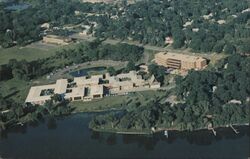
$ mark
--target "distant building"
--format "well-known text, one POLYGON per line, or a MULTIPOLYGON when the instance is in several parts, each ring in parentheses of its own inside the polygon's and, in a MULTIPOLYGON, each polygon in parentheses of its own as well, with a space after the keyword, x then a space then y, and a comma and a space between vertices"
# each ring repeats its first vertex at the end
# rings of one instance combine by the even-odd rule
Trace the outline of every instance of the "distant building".
POLYGON ((165 43, 168 44, 173 44, 173 42, 174 42, 172 37, 166 37, 165 39, 165 43))
POLYGON ((171 53, 161 52, 155 55, 155 62, 159 65, 170 68, 183 70, 187 70, 194 69, 199 70, 205 68, 207 65, 207 60, 201 57, 187 55, 175 53, 171 53))
POLYGON ((143 64, 139 66, 141 72, 142 71, 148 73, 149 73, 148 68, 148 66, 143 64))
POLYGON ((90 25, 83 25, 81 26, 85 29, 83 31, 78 34, 80 35, 87 36, 89 31, 91 27, 90 25))
POLYGON ((50 24, 48 23, 43 23, 41 26, 41 28, 48 29, 50 28, 50 24))
POLYGON ((71 101, 80 101, 78 100, 86 101, 90 101, 96 99, 102 98, 106 95, 120 95, 125 94, 131 92, 141 91, 160 88, 160 84, 153 75, 149 80, 144 80, 141 75, 139 75, 134 71, 130 71, 129 73, 119 74, 116 76, 110 76, 110 74, 98 75, 93 76, 89 77, 84 76, 82 77, 76 77, 71 83, 66 79, 61 79, 57 80, 56 84, 40 86, 35 86, 31 88, 25 102, 34 104, 43 105, 46 101, 51 100, 51 95, 58 94, 71 101))
POLYGON ((72 39, 71 38, 63 37, 55 35, 46 35, 48 36, 44 36, 42 41, 45 43, 48 43, 60 45, 68 45, 71 41, 72 43, 72 39))
POLYGON ((217 23, 221 25, 226 23, 226 21, 224 20, 218 20, 217 23))

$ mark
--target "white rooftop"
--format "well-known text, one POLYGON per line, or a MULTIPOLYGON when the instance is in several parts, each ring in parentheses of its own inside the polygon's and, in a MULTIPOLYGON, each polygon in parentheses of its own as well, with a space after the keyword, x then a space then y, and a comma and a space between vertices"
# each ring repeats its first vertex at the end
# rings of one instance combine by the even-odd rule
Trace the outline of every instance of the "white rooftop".
POLYGON ((56 86, 54 83, 53 85, 49 85, 39 86, 31 87, 31 88, 25 102, 34 102, 48 100, 50 99, 51 95, 44 96, 40 96, 42 90, 52 89, 55 90, 56 86))
POLYGON ((93 85, 95 86, 91 86, 90 90, 90 94, 92 95, 96 95, 103 94, 104 90, 103 85, 93 85))
POLYGON ((68 82, 67 79, 60 79, 58 80, 57 80, 56 84, 55 93, 58 94, 62 94, 66 92, 68 82))
POLYGON ((66 93, 65 96, 67 98, 79 96, 85 96, 85 87, 74 87, 76 88, 72 88, 72 92, 70 93, 66 93))

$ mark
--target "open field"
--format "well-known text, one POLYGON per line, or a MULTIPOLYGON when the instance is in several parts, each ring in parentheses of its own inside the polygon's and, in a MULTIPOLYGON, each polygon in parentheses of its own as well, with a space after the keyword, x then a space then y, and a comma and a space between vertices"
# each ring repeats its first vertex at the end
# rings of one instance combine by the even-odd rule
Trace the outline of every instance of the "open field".
POLYGON ((51 56, 55 54, 58 49, 59 48, 52 48, 46 51, 42 49, 26 47, 20 47, 14 46, 16 47, 13 47, 5 49, 1 48, 0 51, 0 65, 2 64, 6 64, 11 59, 23 60, 24 59, 28 61, 36 60, 37 59, 42 58, 46 58, 51 56))
POLYGON ((49 44, 45 44, 40 42, 36 42, 34 43, 33 43, 24 47, 16 46, 9 48, 0 48, 0 65, 2 64, 6 64, 11 59, 23 60, 24 59, 28 61, 45 58, 55 55, 57 51, 59 51, 63 49, 70 48, 75 46, 75 44, 71 44, 66 46, 55 45, 49 44))

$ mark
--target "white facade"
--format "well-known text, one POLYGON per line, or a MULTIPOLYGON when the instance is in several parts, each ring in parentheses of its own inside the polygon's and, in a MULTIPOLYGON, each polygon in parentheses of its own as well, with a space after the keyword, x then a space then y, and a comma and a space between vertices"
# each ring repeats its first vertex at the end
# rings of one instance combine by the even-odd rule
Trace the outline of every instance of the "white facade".
POLYGON ((28 103, 43 105, 47 100, 50 100, 52 95, 57 94, 62 95, 66 99, 73 101, 77 100, 88 101, 98 98, 102 98, 106 95, 113 94, 124 94, 124 93, 140 91, 148 89, 155 89, 160 88, 160 83, 155 80, 153 75, 149 80, 145 80, 139 75, 135 71, 131 71, 128 73, 120 74, 116 76, 110 76, 109 74, 92 76, 88 79, 86 76, 74 78, 73 82, 70 82, 66 79, 61 79, 57 80, 55 84, 49 85, 31 87, 31 88, 25 102, 28 103))

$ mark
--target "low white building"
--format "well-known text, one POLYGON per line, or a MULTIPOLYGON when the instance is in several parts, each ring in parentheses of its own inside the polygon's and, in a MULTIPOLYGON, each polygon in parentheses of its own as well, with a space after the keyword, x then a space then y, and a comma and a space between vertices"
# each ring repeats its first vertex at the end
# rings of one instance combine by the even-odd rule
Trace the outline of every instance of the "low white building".
POLYGON ((43 105, 46 101, 51 100, 51 96, 55 94, 61 95, 66 99, 72 101, 82 100, 83 101, 89 101, 95 99, 103 98, 104 95, 117 94, 125 94, 129 92, 133 92, 160 88, 160 83, 156 81, 155 77, 153 76, 148 80, 144 80, 141 76, 136 73, 136 71, 131 71, 128 73, 120 74, 116 76, 110 76, 108 73, 104 75, 98 75, 92 76, 88 78, 86 76, 80 77, 76 77, 71 83, 66 79, 61 79, 57 80, 55 84, 40 86, 35 86, 31 88, 25 102, 34 104, 43 105))

